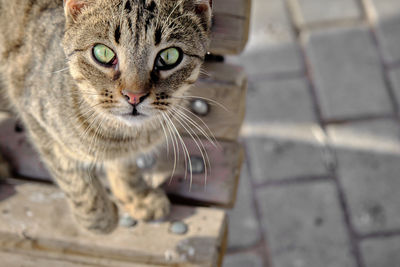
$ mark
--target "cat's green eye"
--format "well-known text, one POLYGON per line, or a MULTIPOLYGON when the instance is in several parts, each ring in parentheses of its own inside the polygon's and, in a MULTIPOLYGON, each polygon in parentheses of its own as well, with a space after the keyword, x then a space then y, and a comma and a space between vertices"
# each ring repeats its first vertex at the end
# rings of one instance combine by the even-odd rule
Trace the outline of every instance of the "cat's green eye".
POLYGON ((160 70, 168 70, 172 69, 178 65, 179 65, 182 60, 183 56, 183 53, 181 49, 177 48, 169 48, 160 52, 157 57, 156 62, 156 68, 160 70))
POLYGON ((115 60, 116 56, 112 49, 102 44, 98 44, 93 47, 93 55, 96 61, 97 61, 102 64, 109 65, 113 64, 114 60, 115 60))

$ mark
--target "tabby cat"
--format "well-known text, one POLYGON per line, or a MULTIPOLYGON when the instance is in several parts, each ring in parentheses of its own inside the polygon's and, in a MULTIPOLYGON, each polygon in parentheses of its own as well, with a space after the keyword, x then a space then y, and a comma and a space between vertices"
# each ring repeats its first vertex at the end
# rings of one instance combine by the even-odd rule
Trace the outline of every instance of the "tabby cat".
POLYGON ((169 214, 170 204, 162 189, 151 188, 144 182, 135 163, 138 154, 155 150, 166 140, 163 131, 165 121, 172 119, 175 111, 185 98, 185 92, 197 79, 208 47, 211 23, 211 0, 67 0, 63 3, 59 0, 0 0, 0 93, 4 94, 12 110, 19 116, 52 176, 67 196, 76 221, 85 228, 95 233, 109 233, 116 227, 118 219, 118 208, 108 197, 106 191, 96 177, 96 169, 103 168, 109 180, 114 196, 134 218, 145 220, 160 219, 169 214))

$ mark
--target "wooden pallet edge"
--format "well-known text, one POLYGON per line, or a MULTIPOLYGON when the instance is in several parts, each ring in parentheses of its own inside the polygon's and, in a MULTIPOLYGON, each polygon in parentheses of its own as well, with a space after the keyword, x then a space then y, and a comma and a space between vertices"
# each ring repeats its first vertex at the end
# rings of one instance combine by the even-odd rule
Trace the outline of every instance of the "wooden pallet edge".
MULTIPOLYGON (((59 235, 62 231, 58 225, 56 237, 50 228, 58 221, 62 220, 64 225, 75 228, 72 221, 63 219, 70 217, 69 213, 51 223, 37 224, 45 217, 36 217, 36 223, 32 222, 32 218, 26 218, 26 226, 20 231, 6 227, 9 223, 2 224, 0 231, 0 251, 11 253, 18 253, 40 258, 46 258, 54 260, 62 260, 98 266, 132 266, 131 263, 154 266, 183 266, 218 266, 219 259, 223 256, 223 245, 226 240, 226 234, 228 222, 226 212, 216 209, 193 208, 181 206, 174 210, 178 211, 170 219, 155 229, 150 225, 144 224, 134 231, 140 231, 152 229, 157 233, 150 234, 148 241, 166 231, 165 227, 174 217, 179 218, 184 214, 193 216, 187 220, 193 229, 202 224, 204 218, 208 217, 207 221, 214 224, 213 230, 203 230, 204 237, 211 238, 206 244, 212 245, 212 251, 206 252, 207 259, 203 256, 194 261, 172 261, 166 260, 163 253, 164 249, 169 249, 163 245, 158 245, 161 250, 156 253, 144 249, 146 245, 141 249, 136 249, 124 243, 121 248, 107 245, 100 245, 99 240, 108 240, 108 236, 92 239, 97 241, 93 243, 89 242, 80 242, 87 234, 79 234, 78 237, 59 235), (53 225, 48 229, 36 230, 32 232, 32 228, 38 226, 53 225), (205 233, 213 233, 212 236, 205 233)), ((29 190, 15 191, 19 192, 41 192, 40 188, 48 188, 42 192, 58 192, 54 186, 26 183, 16 180, 11 180, 10 184, 18 186, 28 186, 29 190)), ((32 204, 23 201, 28 206, 19 209, 31 209, 35 215, 38 210, 43 210, 42 204, 32 204)), ((175 248, 176 242, 198 237, 195 233, 186 236, 176 237, 169 248, 175 248)), ((131 235, 130 229, 120 228, 113 240, 122 236, 131 235)), ((31 199, 25 195, 21 195, 18 199, 31 199)), ((142 244, 140 239, 136 241, 130 244, 142 244)), ((63 202, 57 202, 57 210, 63 202)), ((197 251, 200 247, 201 243, 194 247, 197 251)), ((2 209, 8 206, 1 202, 2 209)), ((11 202, 11 207, 15 206, 15 200, 11 202)), ((63 205, 63 210, 69 210, 63 205)), ((45 209, 54 210, 48 206, 45 209)), ((18 211, 15 215, 19 218, 18 211)), ((205 247, 199 250, 204 251, 205 247)))

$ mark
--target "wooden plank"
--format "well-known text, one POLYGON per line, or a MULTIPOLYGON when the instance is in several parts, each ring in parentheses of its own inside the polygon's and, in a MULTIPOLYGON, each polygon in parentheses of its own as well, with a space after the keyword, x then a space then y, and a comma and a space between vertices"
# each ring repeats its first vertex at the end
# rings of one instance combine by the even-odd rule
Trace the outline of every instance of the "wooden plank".
POLYGON ((35 257, 29 255, 9 253, 0 251, 0 258, 3 266, 12 267, 89 267, 93 265, 82 264, 77 262, 68 262, 60 260, 35 257))
POLYGON ((163 187, 170 196, 174 197, 197 204, 216 206, 227 208, 232 208, 235 202, 237 190, 244 154, 242 148, 238 143, 232 142, 221 142, 216 146, 209 142, 203 140, 204 147, 208 154, 210 164, 207 175, 203 172, 195 173, 196 166, 200 164, 203 168, 208 163, 206 155, 204 162, 199 148, 195 142, 188 138, 184 139, 191 156, 191 160, 193 167, 193 174, 191 178, 190 174, 190 170, 183 157, 184 151, 180 148, 180 157, 176 165, 176 169, 172 179, 171 176, 174 164, 173 150, 170 146, 169 154, 164 151, 156 159, 156 164, 151 171, 150 169, 146 176, 150 178, 158 177, 162 181, 167 181, 163 187))
MULTIPOLYGON (((191 88, 189 93, 191 96, 210 99, 213 101, 206 101, 211 109, 206 116, 199 116, 209 128, 213 135, 220 140, 237 140, 245 114, 247 86, 247 77, 242 68, 234 65, 219 63, 207 63, 204 67, 205 72, 198 81, 193 88, 191 88)), ((196 121, 202 127, 207 130, 203 123, 191 114, 192 119, 196 121)), ((190 110, 190 101, 187 107, 190 110)), ((180 131, 185 134, 185 129, 180 131)), ((201 135, 199 131, 196 132, 201 135)))
MULTIPOLYGON (((220 142, 214 145, 206 140, 201 140, 208 155, 211 165, 207 176, 203 173, 194 173, 190 191, 190 174, 183 158, 184 153, 179 145, 179 158, 177 158, 176 169, 170 183, 168 182, 173 172, 174 160, 172 144, 173 143, 169 142, 169 149, 164 148, 158 155, 153 155, 156 163, 153 167, 145 171, 145 176, 149 182, 154 186, 158 186, 167 181, 164 187, 167 193, 175 197, 187 200, 191 200, 199 204, 220 206, 228 208, 232 207, 235 201, 237 188, 243 157, 243 152, 241 146, 235 142, 220 142)), ((12 167, 17 175, 21 177, 33 178, 50 181, 52 180, 45 167, 32 147, 23 132, 16 132, 15 127, 16 121, 10 118, 0 123, 0 152, 12 163, 12 167)), ((193 165, 196 158, 198 163, 202 157, 198 146, 191 138, 184 138, 185 143, 193 160, 193 165)), ((201 159, 200 164, 204 163, 201 159)), ((201 147, 200 143, 197 144, 201 147)))
POLYGON ((244 48, 248 40, 250 20, 251 6, 251 0, 213 0, 213 19, 212 38, 210 52, 214 54, 224 55, 231 54, 239 54, 244 48))
POLYGON ((20 132, 16 130, 17 126, 17 122, 14 118, 8 117, 8 119, 0 120, 0 152, 11 164, 13 170, 20 176, 25 177, 38 178, 50 180, 48 173, 46 169, 40 160, 36 152, 28 140, 24 132, 20 132))
POLYGON ((213 10, 214 14, 227 14, 244 18, 246 17, 250 17, 251 7, 251 0, 213 0, 213 10))
POLYGON ((130 263, 147 264, 153 266, 217 266, 220 256, 223 252, 221 248, 225 238, 227 222, 225 213, 220 210, 205 208, 192 208, 181 206, 173 206, 172 213, 166 221, 157 223, 138 223, 134 228, 124 228, 120 227, 110 235, 93 235, 77 227, 73 221, 63 194, 56 187, 38 184, 28 183, 23 184, 19 183, 0 184, 0 239, 0 251, 23 254, 30 257, 41 258, 99 266, 126 266, 130 263), (188 225, 188 232, 183 235, 177 235, 169 232, 170 224, 175 221, 181 221, 188 225))

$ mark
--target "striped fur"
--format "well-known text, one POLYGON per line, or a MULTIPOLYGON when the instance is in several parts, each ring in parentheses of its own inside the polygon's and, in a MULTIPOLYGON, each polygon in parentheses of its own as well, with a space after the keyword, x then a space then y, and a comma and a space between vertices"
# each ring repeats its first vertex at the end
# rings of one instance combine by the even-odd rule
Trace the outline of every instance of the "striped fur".
POLYGON ((0 77, 1 83, 0 94, 4 94, 15 112, 24 123, 32 140, 54 178, 69 198, 71 207, 77 221, 87 229, 99 233, 110 233, 117 224, 117 208, 108 198, 96 175, 98 169, 105 168, 114 194, 134 218, 149 220, 161 218, 169 212, 169 201, 161 190, 147 187, 134 163, 138 153, 152 151, 164 142, 161 118, 171 115, 171 110, 181 102, 180 98, 199 75, 201 65, 208 46, 211 21, 211 8, 206 0, 66 0, 63 6, 60 0, 0 0, 0 77), (158 51, 171 47, 178 47, 184 51, 183 62, 171 71, 159 71, 153 68, 158 51), (92 47, 98 43, 105 44, 116 52, 119 61, 118 69, 102 67, 93 60, 92 47), (132 106, 128 104, 121 91, 126 89, 149 92, 149 96, 139 107, 144 116, 136 117, 125 115, 132 113, 132 106))

